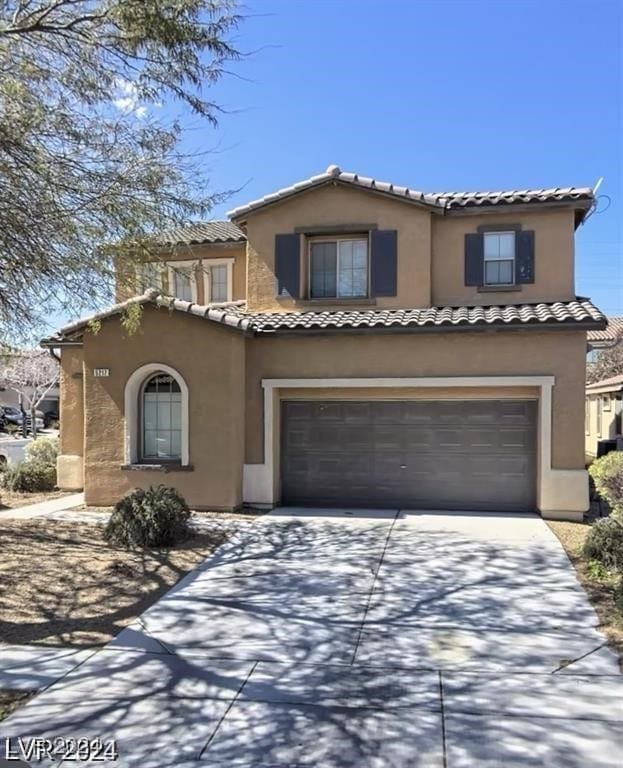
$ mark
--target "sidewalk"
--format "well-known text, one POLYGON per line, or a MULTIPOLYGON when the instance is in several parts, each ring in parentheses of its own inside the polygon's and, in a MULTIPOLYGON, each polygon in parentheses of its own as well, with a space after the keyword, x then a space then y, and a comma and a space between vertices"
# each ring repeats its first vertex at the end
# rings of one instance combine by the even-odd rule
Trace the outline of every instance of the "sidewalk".
POLYGON ((61 511, 73 509, 84 504, 84 493, 77 493, 47 501, 24 506, 13 509, 8 509, 0 512, 0 520, 17 519, 27 519, 41 517, 45 517, 61 511))

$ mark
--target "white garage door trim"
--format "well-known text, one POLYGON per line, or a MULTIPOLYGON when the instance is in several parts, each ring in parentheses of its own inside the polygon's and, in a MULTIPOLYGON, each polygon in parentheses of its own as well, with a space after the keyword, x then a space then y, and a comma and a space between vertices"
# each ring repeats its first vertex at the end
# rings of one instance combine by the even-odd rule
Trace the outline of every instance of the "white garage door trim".
POLYGON ((296 378, 262 379, 264 394, 264 462, 260 464, 245 464, 243 470, 243 499, 245 503, 272 505, 277 501, 278 479, 276 469, 276 433, 278 436, 278 393, 280 389, 311 388, 334 388, 338 389, 367 388, 433 388, 464 387, 489 388, 530 386, 539 388, 537 498, 537 505, 542 514, 549 517, 571 517, 572 513, 579 517, 588 507, 588 488, 586 470, 557 470, 552 468, 551 461, 552 389, 556 381, 553 375, 534 376, 438 377, 398 378, 296 378))

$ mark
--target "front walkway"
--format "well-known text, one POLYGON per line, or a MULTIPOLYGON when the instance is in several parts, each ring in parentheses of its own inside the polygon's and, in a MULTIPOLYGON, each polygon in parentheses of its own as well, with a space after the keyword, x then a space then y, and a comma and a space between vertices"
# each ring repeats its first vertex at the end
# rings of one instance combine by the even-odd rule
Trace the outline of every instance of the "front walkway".
POLYGON ((118 739, 119 766, 154 767, 356 766, 360 768, 521 768, 542 766, 618 768, 623 747, 623 678, 597 627, 597 619, 558 541, 539 517, 520 516, 371 513, 289 513, 282 509, 245 528, 104 648, 0 725, 0 736, 95 737, 118 739))
POLYGON ((47 517, 77 508, 84 504, 84 495, 82 492, 63 496, 47 501, 31 504, 20 507, 0 511, 0 520, 23 519, 27 519, 43 517, 47 517))

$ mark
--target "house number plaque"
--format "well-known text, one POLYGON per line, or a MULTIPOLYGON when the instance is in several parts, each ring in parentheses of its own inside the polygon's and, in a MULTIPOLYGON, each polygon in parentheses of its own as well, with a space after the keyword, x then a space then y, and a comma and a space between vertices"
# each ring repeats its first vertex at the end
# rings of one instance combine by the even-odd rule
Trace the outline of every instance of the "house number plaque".
POLYGON ((95 368, 93 372, 95 378, 96 377, 109 377, 110 375, 110 369, 108 368, 95 368))

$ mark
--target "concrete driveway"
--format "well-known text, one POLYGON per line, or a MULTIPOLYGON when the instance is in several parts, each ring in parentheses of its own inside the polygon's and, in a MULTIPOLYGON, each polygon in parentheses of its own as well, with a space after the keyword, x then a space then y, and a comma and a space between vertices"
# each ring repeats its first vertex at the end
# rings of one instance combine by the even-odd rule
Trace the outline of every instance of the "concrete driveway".
POLYGON ((526 516, 411 514, 392 511, 349 514, 282 509, 245 528, 110 644, 0 725, 1 736, 91 737, 116 738, 120 756, 116 765, 146 768, 205 766, 293 768, 299 766, 378 768, 537 768, 620 768, 623 745, 623 678, 597 627, 597 620, 557 539, 539 518, 526 516))

